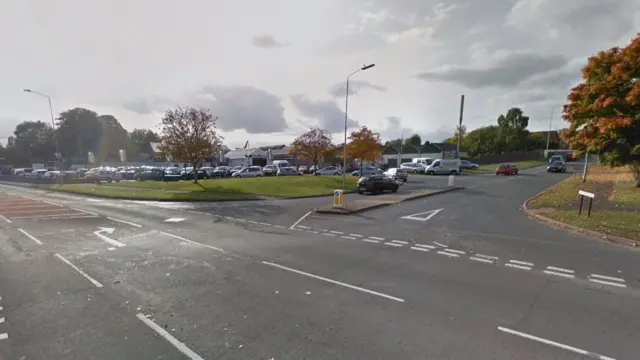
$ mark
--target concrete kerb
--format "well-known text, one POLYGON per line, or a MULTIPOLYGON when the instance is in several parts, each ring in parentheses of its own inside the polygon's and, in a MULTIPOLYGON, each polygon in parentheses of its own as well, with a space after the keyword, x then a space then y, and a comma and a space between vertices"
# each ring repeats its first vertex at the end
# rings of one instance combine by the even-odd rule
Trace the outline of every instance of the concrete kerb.
POLYGON ((316 213, 321 214, 344 215, 350 215, 360 213, 398 204, 399 203, 432 196, 440 194, 454 191, 463 189, 466 187, 460 186, 453 187, 424 194, 421 194, 414 197, 407 198, 402 200, 396 201, 383 202, 366 206, 362 208, 351 210, 343 208, 339 208, 333 209, 334 208, 325 209, 319 208, 315 210, 316 213))
POLYGON ((552 190, 564 182, 574 178, 577 174, 574 175, 540 192, 528 199, 522 204, 521 208, 528 217, 545 225, 558 229, 562 229, 569 232, 584 235, 604 241, 616 244, 628 246, 636 248, 640 246, 639 242, 635 240, 618 236, 611 235, 588 229, 564 223, 539 214, 531 210, 528 206, 529 202, 537 198, 547 192, 552 190))

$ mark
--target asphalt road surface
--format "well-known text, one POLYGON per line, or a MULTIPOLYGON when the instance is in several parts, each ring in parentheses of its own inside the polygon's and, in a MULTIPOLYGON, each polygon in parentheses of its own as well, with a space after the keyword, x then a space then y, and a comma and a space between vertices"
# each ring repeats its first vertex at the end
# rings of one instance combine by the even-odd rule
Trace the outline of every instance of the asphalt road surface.
MULTIPOLYGON (((639 252, 548 228, 526 218, 518 208, 525 199, 567 176, 531 169, 515 177, 470 176, 457 179, 466 189, 352 216, 322 216, 308 211, 330 199, 203 204, 121 201, 87 198, 10 186, 0 185, 0 360, 9 359, 511 359, 638 359, 637 343, 640 260, 639 252)), ((412 177, 408 186, 446 186, 446 177, 412 177)))

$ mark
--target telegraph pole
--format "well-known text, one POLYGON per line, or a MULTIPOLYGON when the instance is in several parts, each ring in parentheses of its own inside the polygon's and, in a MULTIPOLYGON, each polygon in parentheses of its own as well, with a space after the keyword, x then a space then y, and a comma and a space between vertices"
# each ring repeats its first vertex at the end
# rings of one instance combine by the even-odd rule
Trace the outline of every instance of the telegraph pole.
POLYGON ((461 134, 463 118, 464 106, 464 102, 465 96, 464 93, 461 97, 460 109, 458 131, 456 157, 456 158, 460 158, 460 146, 462 139, 462 134, 461 134))

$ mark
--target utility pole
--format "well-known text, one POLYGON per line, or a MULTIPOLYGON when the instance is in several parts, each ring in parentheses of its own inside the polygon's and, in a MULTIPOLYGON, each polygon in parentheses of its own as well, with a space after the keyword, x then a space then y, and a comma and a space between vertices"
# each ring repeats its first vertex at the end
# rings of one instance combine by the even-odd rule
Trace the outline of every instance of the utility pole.
POLYGON ((546 148, 546 149, 547 154, 549 149, 550 143, 550 136, 552 129, 552 121, 555 107, 552 107, 551 113, 549 121, 549 126, 547 139, 546 148))
POLYGON ((585 163, 583 171, 582 182, 585 183, 587 179, 588 163, 588 157, 589 155, 587 150, 585 153, 585 163))
POLYGON ((460 109, 458 130, 456 157, 456 158, 460 158, 459 153, 460 155, 460 144, 462 140, 462 134, 461 134, 463 118, 464 104, 465 95, 463 94, 461 97, 460 109))

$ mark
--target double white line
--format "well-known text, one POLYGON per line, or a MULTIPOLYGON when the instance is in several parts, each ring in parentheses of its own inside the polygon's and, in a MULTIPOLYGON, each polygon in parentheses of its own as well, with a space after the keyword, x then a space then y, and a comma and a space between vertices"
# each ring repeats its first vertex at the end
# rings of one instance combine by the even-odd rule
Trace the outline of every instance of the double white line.
POLYGON ((624 279, 606 276, 596 274, 592 274, 588 277, 589 281, 601 284, 625 288, 627 287, 624 279))

